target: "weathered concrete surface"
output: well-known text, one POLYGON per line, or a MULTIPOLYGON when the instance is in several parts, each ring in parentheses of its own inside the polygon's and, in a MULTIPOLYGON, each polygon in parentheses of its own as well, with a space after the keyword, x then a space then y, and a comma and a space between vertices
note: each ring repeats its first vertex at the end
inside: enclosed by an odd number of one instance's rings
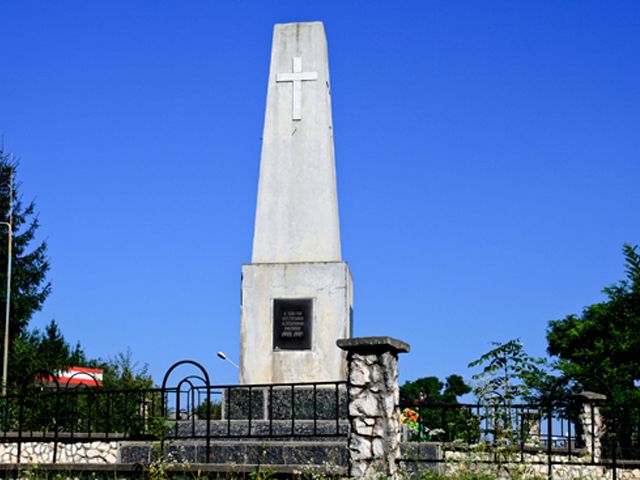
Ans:
POLYGON ((341 261, 338 210, 326 36, 321 22, 276 24, 274 29, 265 118, 252 258, 253 263, 315 262, 341 261), (276 81, 293 72, 296 57, 303 73, 315 73, 318 79, 301 81, 296 84, 291 81, 276 81), (300 119, 294 119, 294 93, 300 105, 300 119))
POLYGON ((339 339, 337 342, 337 346, 342 349, 348 350, 355 353, 360 353, 362 352, 371 353, 388 351, 398 353, 408 353, 410 350, 410 345, 403 341, 387 336, 376 336, 372 337, 363 337, 339 339))
POLYGON ((350 271, 346 262, 317 263, 249 264, 242 267, 241 343, 241 384, 254 384, 292 382, 333 381, 346 379, 346 354, 337 347, 336 340, 352 335, 350 321, 352 305, 353 289, 350 271), (312 348, 308 350, 275 350, 273 344, 273 302, 275 298, 312 298, 312 348))
POLYGON ((350 272, 341 255, 327 44, 322 22, 277 24, 274 28, 262 147, 253 245, 252 264, 243 265, 241 331, 240 380, 242 384, 255 383, 322 381, 342 380, 346 377, 345 355, 336 348, 335 341, 339 338, 351 336, 350 319, 352 292, 350 272), (273 343, 273 299, 313 299, 312 346, 310 350, 276 350, 273 343))

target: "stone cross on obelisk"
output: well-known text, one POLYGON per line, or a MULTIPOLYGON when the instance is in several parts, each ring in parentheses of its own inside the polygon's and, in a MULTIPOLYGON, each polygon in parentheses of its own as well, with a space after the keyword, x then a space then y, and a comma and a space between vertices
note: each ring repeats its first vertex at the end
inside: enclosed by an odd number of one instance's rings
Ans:
POLYGON ((336 347, 336 339, 351 337, 352 295, 351 273, 341 256, 327 49, 326 39, 322 22, 278 24, 274 29, 263 138, 253 248, 252 263, 243 265, 242 280, 240 381, 245 384, 341 380, 347 376, 344 353, 336 347))
POLYGON ((301 82, 305 80, 317 80, 318 76, 317 72, 302 72, 302 61, 301 57, 293 57, 293 73, 283 73, 277 74, 276 79, 277 82, 293 82, 293 87, 292 98, 293 102, 292 115, 292 120, 301 120, 301 82))

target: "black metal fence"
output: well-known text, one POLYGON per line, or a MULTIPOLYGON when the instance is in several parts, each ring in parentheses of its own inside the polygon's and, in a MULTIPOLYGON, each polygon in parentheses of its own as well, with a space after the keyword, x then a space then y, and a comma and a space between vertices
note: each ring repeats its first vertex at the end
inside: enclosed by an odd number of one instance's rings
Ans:
MULTIPOLYGON (((17 445, 17 462, 26 442, 47 442, 53 445, 53 463, 57 461, 58 444, 65 443, 122 440, 143 440, 158 441, 163 449, 166 441, 184 439, 201 441, 209 459, 211 440, 275 438, 345 438, 348 434, 348 399, 346 381, 328 382, 249 385, 212 385, 204 368, 196 362, 186 360, 174 364, 167 372, 160 387, 141 389, 110 389, 101 387, 39 382, 33 379, 55 377, 49 372, 37 372, 0 399, 0 443, 17 445), (177 376, 178 369, 195 368, 195 374, 177 376)), ((521 463, 546 465, 550 476, 554 465, 604 465, 613 469, 613 479, 620 464, 640 467, 640 402, 618 404, 602 396, 586 393, 573 397, 549 395, 544 402, 532 404, 454 404, 421 402, 404 406, 404 432, 407 440, 436 442, 441 451, 459 454, 433 456, 429 462, 463 461, 472 454, 475 463, 521 463)))
POLYGON ((605 396, 584 393, 570 398, 550 399, 536 404, 467 404, 428 402, 405 403, 403 407, 404 439, 422 442, 437 442, 444 454, 430 458, 430 463, 463 462, 472 459, 476 463, 522 463, 547 465, 547 472, 550 477, 554 465, 597 465, 611 467, 615 479, 617 469, 623 465, 640 469, 640 402, 620 404, 605 400, 605 396))
POLYGON ((6 396, 0 398, 0 443, 17 443, 17 462, 21 457, 21 450, 26 442, 53 442, 53 463, 57 462, 58 443, 124 440, 142 440, 159 441, 163 448, 165 441, 182 439, 199 440, 205 444, 208 458, 211 439, 346 437, 348 430, 345 422, 347 407, 346 381, 291 384, 239 385, 211 385, 207 373, 200 364, 190 361, 180 361, 168 370, 161 387, 141 389, 110 389, 97 386, 79 386, 68 384, 33 382, 34 378, 55 378, 48 372, 30 375, 23 385, 11 388, 6 396), (178 382, 169 382, 177 367, 194 367, 198 373, 181 377, 178 382))

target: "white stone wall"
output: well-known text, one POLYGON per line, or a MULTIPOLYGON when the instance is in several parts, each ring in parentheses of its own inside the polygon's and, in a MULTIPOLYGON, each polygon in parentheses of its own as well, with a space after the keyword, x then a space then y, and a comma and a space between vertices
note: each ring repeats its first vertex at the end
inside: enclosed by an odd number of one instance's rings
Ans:
MULTIPOLYGON (((509 455, 503 452, 502 462, 495 462, 494 453, 485 451, 461 450, 447 450, 443 452, 444 457, 441 464, 424 462, 424 465, 440 465, 443 474, 454 477, 469 474, 487 475, 499 479, 507 479, 514 478, 531 479, 548 478, 548 456, 545 452, 535 453, 524 452, 522 459, 520 452, 514 452, 509 455)), ((590 480, 602 480, 613 479, 613 473, 611 469, 603 465, 591 465, 591 452, 580 455, 552 454, 552 476, 553 480, 569 480, 573 479, 590 480)), ((617 466, 617 480, 640 480, 640 467, 626 468, 622 465, 617 466)))
MULTIPOLYGON (((499 465, 490 463, 482 463, 470 460, 466 462, 445 462, 442 466, 442 473, 454 477, 466 474, 484 474, 497 479, 509 479, 513 478, 530 479, 548 478, 548 465, 543 463, 530 463, 533 459, 520 463, 503 463, 499 465)), ((588 480, 613 480, 613 470, 601 465, 587 465, 566 463, 552 464, 552 479, 557 480, 571 480, 575 479, 588 480)), ((624 468, 618 465, 616 479, 621 480, 640 480, 640 468, 624 468)))
MULTIPOLYGON (((507 463, 499 465, 475 463, 443 463, 443 473, 454 477, 466 473, 485 474, 497 479, 509 479, 513 478, 534 479, 547 478, 548 472, 548 465, 542 464, 520 463, 507 463)), ((558 464, 553 464, 552 469, 552 479, 557 480, 571 480, 575 479, 588 480, 607 480, 613 478, 612 470, 600 465, 558 464)), ((626 469, 618 467, 617 472, 617 480, 640 480, 640 468, 626 469)))
MULTIPOLYGON (((116 441, 108 442, 95 442, 58 443, 56 463, 95 464, 114 464, 117 460, 118 445, 116 441)), ((53 463, 54 442, 25 442, 21 444, 20 463, 46 464, 53 463)), ((0 463, 9 464, 17 463, 18 443, 0 443, 0 463)))

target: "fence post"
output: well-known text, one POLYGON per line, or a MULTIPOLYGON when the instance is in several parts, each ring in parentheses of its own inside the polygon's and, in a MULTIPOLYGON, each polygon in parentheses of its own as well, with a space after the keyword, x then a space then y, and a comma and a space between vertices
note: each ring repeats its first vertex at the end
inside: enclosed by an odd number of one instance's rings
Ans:
POLYGON ((405 342, 389 337, 361 337, 338 340, 336 345, 347 352, 348 374, 348 413, 350 428, 348 444, 349 452, 349 476, 354 477, 376 478, 380 475, 395 477, 397 473, 397 461, 399 457, 400 425, 398 375, 398 353, 409 352, 410 348, 405 342))
POLYGON ((604 431, 604 427, 599 405, 599 403, 608 399, 605 395, 588 391, 584 391, 577 395, 582 401, 582 407, 579 418, 582 428, 582 441, 587 451, 591 456, 592 463, 600 463, 602 456, 602 447, 601 438, 604 431))

